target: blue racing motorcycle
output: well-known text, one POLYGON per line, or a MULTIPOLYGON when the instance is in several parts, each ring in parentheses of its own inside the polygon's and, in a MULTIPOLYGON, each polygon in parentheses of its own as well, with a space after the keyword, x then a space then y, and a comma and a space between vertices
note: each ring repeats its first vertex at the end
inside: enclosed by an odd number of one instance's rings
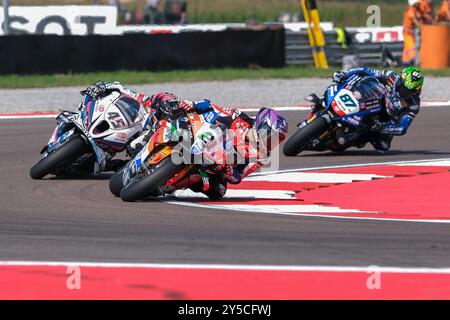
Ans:
POLYGON ((295 156, 305 150, 314 151, 323 151, 327 150, 338 151, 342 151, 352 146, 362 146, 367 142, 371 121, 383 111, 385 92, 385 88, 376 77, 368 76, 360 76, 354 75, 348 79, 348 81, 339 85, 334 84, 328 87, 322 100, 320 100, 319 105, 307 119, 298 124, 298 131, 290 137, 284 145, 283 152, 286 156, 295 156), (342 143, 339 138, 350 134, 361 138, 354 139, 352 144, 342 143))

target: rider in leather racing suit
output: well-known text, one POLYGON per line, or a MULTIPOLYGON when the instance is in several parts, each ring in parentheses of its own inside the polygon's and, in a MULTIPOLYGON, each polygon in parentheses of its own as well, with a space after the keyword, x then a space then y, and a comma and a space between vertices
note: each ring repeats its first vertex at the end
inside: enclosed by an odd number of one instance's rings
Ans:
POLYGON ((287 136, 288 126, 287 121, 275 110, 268 108, 261 108, 254 119, 236 108, 219 106, 212 103, 208 100, 203 100, 195 102, 183 101, 182 104, 185 110, 193 110, 200 114, 210 112, 213 117, 215 117, 214 124, 220 126, 225 133, 225 141, 230 141, 233 149, 232 151, 240 161, 236 161, 236 158, 229 163, 229 158, 223 165, 218 167, 218 172, 223 174, 214 175, 209 181, 208 187, 205 191, 204 185, 201 180, 192 184, 192 180, 185 183, 195 192, 201 192, 213 199, 221 199, 226 193, 228 183, 234 184, 238 184, 248 175, 269 163, 269 159, 272 149, 283 142, 287 136))
MULTIPOLYGON (((182 108, 181 105, 188 107, 190 106, 185 103, 183 104, 174 94, 160 92, 151 96, 141 93, 136 92, 124 87, 120 82, 107 82, 99 81, 84 90, 81 94, 86 94, 94 99, 98 99, 108 95, 115 91, 125 94, 137 101, 140 105, 146 111, 147 115, 142 121, 143 132, 147 132, 147 134, 142 134, 130 143, 128 151, 132 157, 145 143, 151 134, 153 127, 159 120, 167 118, 174 117, 183 110, 190 111, 182 108)), ((125 164, 125 160, 111 160, 106 163, 105 171, 115 171, 125 164)))
MULTIPOLYGON (((375 77, 384 85, 385 89, 384 109, 379 119, 373 121, 370 128, 369 136, 369 140, 377 151, 383 152, 390 149, 392 140, 394 136, 400 136, 406 134, 409 127, 420 110, 420 96, 424 81, 424 77, 421 70, 415 67, 410 67, 403 70, 400 75, 397 74, 392 71, 376 70, 368 68, 359 68, 335 72, 332 77, 335 83, 341 84, 348 80, 352 75, 365 76, 371 76, 375 77)), ((359 134, 350 134, 341 138, 340 144, 344 146, 349 146, 362 138, 359 134)), ((307 100, 318 104, 318 98, 310 95, 307 100)))
POLYGON ((208 100, 195 101, 181 100, 171 93, 156 93, 150 97, 144 94, 135 92, 123 87, 119 82, 98 82, 86 89, 86 93, 95 99, 108 94, 112 91, 118 91, 134 98, 147 110, 148 116, 143 125, 143 133, 136 139, 130 143, 131 147, 138 150, 143 146, 152 134, 159 120, 176 117, 181 112, 193 111, 201 114, 212 111, 217 115, 215 123, 231 132, 234 136, 232 137, 235 150, 240 157, 245 158, 245 163, 226 164, 221 170, 225 173, 211 179, 208 190, 204 190, 202 181, 189 185, 191 189, 197 192, 202 192, 212 199, 221 199, 227 191, 227 183, 239 184, 243 178, 267 164, 272 149, 283 142, 287 138, 288 125, 286 121, 277 111, 267 108, 262 108, 254 119, 235 108, 218 106, 213 104, 208 100), (264 148, 264 152, 250 154, 251 146, 264 148))

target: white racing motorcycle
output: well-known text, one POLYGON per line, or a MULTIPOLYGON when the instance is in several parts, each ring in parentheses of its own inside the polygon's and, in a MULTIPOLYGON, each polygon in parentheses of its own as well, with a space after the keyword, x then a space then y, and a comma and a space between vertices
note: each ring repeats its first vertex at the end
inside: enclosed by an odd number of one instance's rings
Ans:
POLYGON ((127 95, 115 92, 95 101, 82 90, 81 94, 85 95, 84 102, 79 105, 77 112, 62 111, 56 118, 57 124, 47 144, 41 151, 43 158, 30 169, 30 176, 34 179, 41 179, 49 174, 67 176, 97 174, 106 171, 118 169, 108 165, 116 160, 111 160, 117 152, 127 151, 128 157, 132 151, 129 146, 130 142, 139 136, 143 129, 143 125, 147 115, 145 111, 137 101, 127 95))

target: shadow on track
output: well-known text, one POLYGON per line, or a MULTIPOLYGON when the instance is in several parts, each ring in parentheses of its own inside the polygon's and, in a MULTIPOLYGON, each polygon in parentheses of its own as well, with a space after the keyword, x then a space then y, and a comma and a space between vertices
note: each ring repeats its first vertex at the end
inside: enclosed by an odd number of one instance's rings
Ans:
POLYGON ((61 176, 56 176, 44 179, 41 180, 44 180, 58 181, 61 180, 83 180, 88 181, 109 180, 114 173, 113 172, 109 173, 103 173, 97 176, 91 175, 81 175, 61 176))

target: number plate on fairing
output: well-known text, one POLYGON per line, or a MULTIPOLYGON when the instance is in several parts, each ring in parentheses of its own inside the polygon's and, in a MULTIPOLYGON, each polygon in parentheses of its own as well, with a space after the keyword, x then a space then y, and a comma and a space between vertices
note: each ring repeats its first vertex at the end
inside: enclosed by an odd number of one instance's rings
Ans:
POLYGON ((332 104, 334 110, 338 115, 342 116, 352 114, 359 112, 360 109, 358 100, 357 100, 352 92, 348 90, 344 89, 342 89, 335 98, 332 104))

